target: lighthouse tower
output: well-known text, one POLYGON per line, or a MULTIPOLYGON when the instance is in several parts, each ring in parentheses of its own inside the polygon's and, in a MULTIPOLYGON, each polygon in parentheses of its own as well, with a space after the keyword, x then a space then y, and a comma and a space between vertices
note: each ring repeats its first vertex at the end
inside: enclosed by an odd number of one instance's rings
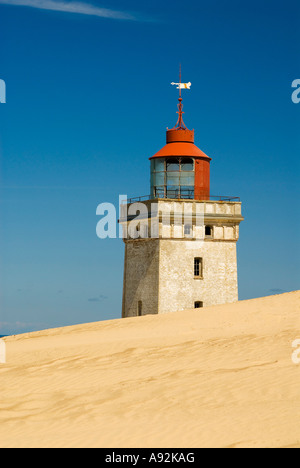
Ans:
POLYGON ((166 145, 150 158, 150 170, 151 174, 150 195, 129 200, 121 206, 120 222, 123 228, 125 252, 122 317, 157 314, 234 302, 238 300, 237 263, 236 246, 239 235, 239 225, 243 218, 241 214, 241 203, 238 197, 210 196, 210 158, 194 144, 194 130, 189 130, 183 121, 181 89, 185 86, 180 79, 178 84, 179 92, 178 119, 175 127, 166 131, 166 145))

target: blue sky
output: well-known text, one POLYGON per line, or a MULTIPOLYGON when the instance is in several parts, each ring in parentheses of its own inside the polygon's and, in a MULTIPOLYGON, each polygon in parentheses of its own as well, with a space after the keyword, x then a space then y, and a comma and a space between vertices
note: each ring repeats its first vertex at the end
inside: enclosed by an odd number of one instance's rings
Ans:
POLYGON ((191 90, 184 93, 184 120, 188 127, 195 129, 196 144, 211 157, 211 194, 241 196, 245 221, 241 224, 238 257, 240 300, 299 289, 299 106, 291 101, 291 82, 299 77, 299 30, 300 10, 299 1, 254 0, 166 1, 139 2, 135 0, 119 1, 0 0, 0 79, 6 80, 7 104, 0 104, 0 245, 0 335, 121 317, 121 311, 124 246, 120 239, 99 240, 96 235, 96 206, 103 202, 117 203, 119 194, 133 196, 149 194, 149 158, 165 144, 165 129, 176 124, 177 91, 169 84, 177 80, 180 61, 183 81, 192 81, 191 90))

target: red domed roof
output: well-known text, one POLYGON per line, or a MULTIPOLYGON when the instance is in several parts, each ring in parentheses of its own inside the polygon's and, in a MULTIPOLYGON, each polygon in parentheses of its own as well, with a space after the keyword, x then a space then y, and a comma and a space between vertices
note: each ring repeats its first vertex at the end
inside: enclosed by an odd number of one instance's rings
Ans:
POLYGON ((204 158, 208 160, 212 159, 209 157, 194 144, 194 130, 190 130, 182 128, 176 128, 178 129, 167 130, 167 143, 165 146, 149 159, 167 157, 176 157, 180 156, 183 157, 204 158))

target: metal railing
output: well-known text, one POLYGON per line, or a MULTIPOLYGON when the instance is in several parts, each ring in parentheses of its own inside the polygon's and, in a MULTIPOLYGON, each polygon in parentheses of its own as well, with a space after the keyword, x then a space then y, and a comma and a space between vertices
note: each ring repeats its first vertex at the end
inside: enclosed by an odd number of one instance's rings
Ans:
MULTIPOLYGON (((156 196, 152 195, 148 195, 130 198, 125 202, 124 200, 124 204, 128 204, 145 201, 159 199, 183 199, 183 200, 187 199, 194 200, 194 190, 188 190, 184 194, 182 190, 179 196, 175 189, 174 191, 168 191, 167 196, 163 194, 156 193, 156 196)), ((227 196, 215 195, 210 195, 210 197, 202 200, 204 201, 217 201, 240 202, 240 197, 227 196)), ((201 199, 197 199, 197 201, 201 201, 201 199)))

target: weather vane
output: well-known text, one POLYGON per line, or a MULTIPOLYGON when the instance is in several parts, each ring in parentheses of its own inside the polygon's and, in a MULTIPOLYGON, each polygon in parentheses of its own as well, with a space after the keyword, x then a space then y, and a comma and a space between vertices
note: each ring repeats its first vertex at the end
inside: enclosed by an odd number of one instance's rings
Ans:
POLYGON ((177 89, 179 89, 179 97, 178 112, 177 112, 179 115, 178 120, 174 128, 174 129, 178 128, 179 129, 185 129, 187 128, 183 121, 182 115, 184 112, 182 111, 183 105, 182 106, 181 90, 184 89, 190 89, 191 85, 191 82, 186 83, 182 83, 181 80, 181 66, 180 64, 179 79, 179 83, 172 82, 171 85, 177 85, 177 89))

